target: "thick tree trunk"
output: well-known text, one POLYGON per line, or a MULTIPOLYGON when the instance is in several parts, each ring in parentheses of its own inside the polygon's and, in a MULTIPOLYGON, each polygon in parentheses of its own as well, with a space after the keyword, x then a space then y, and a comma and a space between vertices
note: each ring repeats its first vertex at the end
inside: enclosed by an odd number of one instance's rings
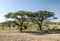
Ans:
POLYGON ((42 24, 43 22, 42 20, 40 24, 38 24, 40 28, 41 32, 43 29, 41 28, 43 28, 42 24))
POLYGON ((40 28, 42 32, 43 28, 42 30, 43 26, 43 24, 42 26, 43 21, 41 21, 40 28))
POLYGON ((42 32, 42 26, 40 24, 40 29, 42 32))
POLYGON ((22 31, 23 21, 20 26, 21 26, 20 31, 22 31))
POLYGON ((22 24, 20 30, 21 32, 22 30, 22 24))
POLYGON ((42 27, 39 23, 40 30, 42 31, 42 27))

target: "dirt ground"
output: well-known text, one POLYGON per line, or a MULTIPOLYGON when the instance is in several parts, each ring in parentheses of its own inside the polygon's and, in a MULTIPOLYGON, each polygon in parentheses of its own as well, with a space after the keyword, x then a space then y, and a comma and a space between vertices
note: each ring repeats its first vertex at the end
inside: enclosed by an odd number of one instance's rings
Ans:
POLYGON ((60 34, 41 34, 37 35, 39 34, 27 33, 0 33, 0 41, 60 41, 60 34))

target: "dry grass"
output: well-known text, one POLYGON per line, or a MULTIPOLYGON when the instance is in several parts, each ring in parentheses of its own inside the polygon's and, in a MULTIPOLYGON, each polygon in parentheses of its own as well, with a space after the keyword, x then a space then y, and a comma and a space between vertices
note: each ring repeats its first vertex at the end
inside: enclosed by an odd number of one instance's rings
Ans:
POLYGON ((38 35, 30 33, 0 33, 0 41, 60 41, 60 34, 50 34, 38 35))
MULTIPOLYGON (((60 34, 43 34, 31 33, 19 33, 18 34, 19 30, 15 28, 9 29, 10 28, 5 28, 3 31, 0 26, 0 41, 60 41, 60 34), (11 32, 11 33, 10 34, 10 32, 11 32)), ((57 25, 52 25, 54 26, 50 25, 50 27, 53 27, 57 25)), ((35 31, 35 27, 33 28, 31 28, 32 29, 35 31)), ((59 25, 59 27, 60 27, 60 26, 59 25)), ((30 27, 29 29, 30 30, 30 27)))

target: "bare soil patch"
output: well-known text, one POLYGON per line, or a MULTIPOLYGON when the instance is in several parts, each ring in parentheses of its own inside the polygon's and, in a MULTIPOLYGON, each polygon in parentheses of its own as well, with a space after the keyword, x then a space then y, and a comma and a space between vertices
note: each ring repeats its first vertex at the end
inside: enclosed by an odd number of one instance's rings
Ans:
POLYGON ((39 35, 28 33, 0 33, 0 41, 60 41, 60 34, 49 34, 39 35))

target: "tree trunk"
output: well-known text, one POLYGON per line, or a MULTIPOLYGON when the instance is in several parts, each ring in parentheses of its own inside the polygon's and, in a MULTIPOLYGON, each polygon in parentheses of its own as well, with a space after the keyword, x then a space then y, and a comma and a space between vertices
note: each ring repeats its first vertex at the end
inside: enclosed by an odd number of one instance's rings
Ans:
POLYGON ((20 26, 21 26, 20 31, 22 31, 23 21, 20 26))
POLYGON ((42 27, 39 23, 40 30, 42 31, 42 27))
POLYGON ((41 32, 42 30, 42 22, 43 22, 42 20, 40 24, 38 24, 40 28, 41 32))
POLYGON ((44 21, 41 21, 40 28, 42 32, 42 27, 43 29, 42 25, 42 22, 44 21))
POLYGON ((22 30, 22 24, 20 30, 21 32, 22 30))

